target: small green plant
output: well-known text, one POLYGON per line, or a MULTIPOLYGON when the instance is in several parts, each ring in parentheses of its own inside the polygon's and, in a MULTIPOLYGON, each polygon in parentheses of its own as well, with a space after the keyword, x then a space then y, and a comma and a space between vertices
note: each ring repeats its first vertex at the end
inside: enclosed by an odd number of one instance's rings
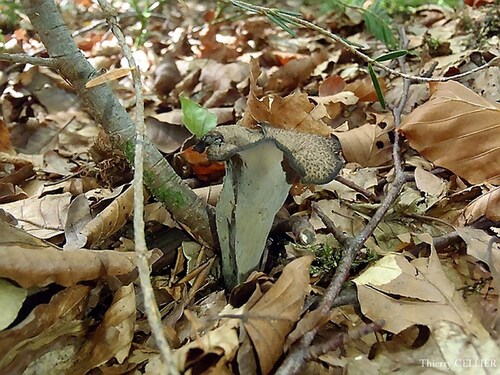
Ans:
POLYGON ((211 130, 216 127, 217 123, 217 119, 216 115, 210 112, 205 108, 201 106, 197 103, 186 97, 180 96, 181 105, 183 116, 183 121, 187 129, 194 135, 199 139, 200 139, 207 133, 211 130))
POLYGON ((135 42, 136 46, 141 45, 147 39, 148 33, 147 25, 152 14, 156 9, 161 9, 168 0, 130 0, 130 4, 139 19, 141 27, 139 39, 138 37, 135 42))
POLYGON ((398 42, 392 27, 392 20, 388 13, 383 1, 377 0, 371 3, 368 7, 364 7, 366 0, 330 0, 331 7, 338 12, 346 14, 353 11, 360 13, 363 18, 367 30, 374 35, 377 39, 381 41, 390 49, 397 48, 398 42))
MULTIPOLYGON (((307 251, 314 254, 315 258, 311 266, 311 276, 322 278, 324 277, 328 278, 332 276, 342 258, 342 250, 327 243, 316 244, 307 246, 296 244, 292 245, 299 251, 307 251)), ((352 269, 358 269, 365 266, 365 265, 377 260, 381 257, 375 253, 368 251, 361 252, 352 265, 352 269)))
MULTIPOLYGON (((368 64, 368 70, 377 95, 377 97, 383 109, 387 108, 386 107, 385 99, 381 88, 375 71, 372 64, 368 64)), ((382 62, 392 60, 401 57, 405 56, 408 52, 407 50, 397 50, 399 51, 394 51, 387 53, 375 58, 375 61, 382 62)))

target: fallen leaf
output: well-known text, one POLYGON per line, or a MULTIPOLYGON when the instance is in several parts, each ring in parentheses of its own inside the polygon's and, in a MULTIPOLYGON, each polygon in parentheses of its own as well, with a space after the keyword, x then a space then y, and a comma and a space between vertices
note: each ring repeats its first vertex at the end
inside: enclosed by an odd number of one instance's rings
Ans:
POLYGON ((244 322, 244 326, 251 339, 257 353, 261 370, 264 375, 269 374, 277 360, 283 353, 283 347, 286 337, 299 317, 305 298, 309 291, 309 267, 313 259, 313 256, 304 256, 288 264, 277 281, 245 314, 247 318, 244 322))
POLYGON ((27 295, 27 290, 16 286, 6 280, 0 279, 0 306, 3 306, 0 312, 0 331, 4 329, 10 325, 16 318, 18 314, 27 295))
POLYGON ((135 253, 124 253, 112 251, 99 251, 83 250, 63 251, 49 243, 34 237, 0 220, 0 228, 2 235, 0 242, 0 277, 11 279, 24 288, 36 286, 45 286, 54 283, 65 286, 73 285, 81 281, 94 280, 100 277, 126 275, 135 270, 135 253))
POLYGON ((119 79, 124 77, 128 75, 132 70, 133 69, 126 67, 128 68, 118 68, 105 73, 100 75, 99 76, 88 81, 85 86, 87 88, 91 88, 110 81, 119 79))
POLYGON ((403 120, 401 131, 408 140, 411 146, 432 162, 450 170, 471 183, 478 184, 486 181, 495 184, 500 184, 500 105, 486 100, 464 86, 453 81, 443 83, 439 83, 431 87, 432 95, 429 101, 416 109, 403 120))
POLYGON ((391 120, 388 118, 384 121, 382 120, 375 124, 368 123, 356 128, 343 132, 334 132, 339 139, 342 145, 343 154, 347 162, 354 162, 364 167, 374 167, 386 165, 392 163, 392 145, 391 136, 394 126, 391 120))
MULTIPOLYGON (((344 87, 344 91, 350 91, 354 93, 358 97, 360 102, 374 102, 378 100, 374 85, 369 75, 364 78, 357 80, 353 82, 348 84, 344 87)), ((383 93, 387 90, 384 78, 378 77, 378 81, 383 93)))
POLYGON ((90 370, 101 365, 113 357, 121 364, 129 354, 133 337, 136 311, 136 302, 134 288, 134 284, 123 286, 115 292, 112 303, 104 315, 102 321, 90 337, 86 338, 81 348, 72 360, 72 364, 67 373, 84 374, 90 370))
POLYGON ((488 336, 483 338, 478 338, 471 335, 461 326, 453 322, 445 320, 438 320, 430 324, 431 333, 429 338, 424 345, 413 347, 400 345, 396 346, 383 346, 381 351, 372 360, 356 357, 349 360, 345 370, 349 373, 389 373, 398 372, 411 375, 447 373, 455 375, 470 374, 487 375, 496 373, 497 362, 500 357, 500 350, 497 343, 488 336))
POLYGON ((302 132, 328 136, 332 133, 332 129, 322 121, 314 117, 311 112, 315 109, 314 104, 309 101, 308 96, 304 93, 295 92, 285 97, 277 95, 267 95, 259 99, 258 97, 262 90, 257 84, 257 79, 260 74, 260 69, 257 60, 251 59, 250 87, 250 91, 247 103, 247 110, 242 120, 242 125, 248 127, 254 127, 257 122, 267 122, 275 127, 302 132))
POLYGON ((22 323, 0 333, 0 371, 6 374, 21 374, 28 365, 46 353, 59 347, 63 341, 71 345, 77 346, 80 339, 85 335, 87 328, 82 319, 86 310, 88 302, 90 287, 82 285, 74 285, 58 293, 47 303, 36 306, 31 313, 22 323))
MULTIPOLYGON (((372 320, 385 319, 384 329, 394 333, 398 333, 414 324, 420 324, 429 325, 437 319, 451 321, 461 326, 468 334, 472 334, 482 339, 489 336, 488 334, 466 304, 452 282, 447 278, 441 265, 434 247, 429 258, 418 258, 409 263, 404 256, 397 254, 389 254, 370 267, 362 274, 353 280, 356 284, 362 312, 372 320)), ((420 237, 432 244, 432 237, 426 233, 420 237)))
POLYGON ((19 222, 22 228, 27 232, 39 238, 47 239, 55 236, 64 233, 65 224, 68 210, 71 198, 71 193, 46 195, 40 198, 36 197, 10 203, 0 205, 1 208, 15 217, 19 222))
POLYGON ((465 209, 459 219, 459 223, 463 225, 470 224, 484 217, 494 222, 500 222, 500 187, 496 187, 472 201, 465 209))
POLYGON ((91 220, 80 230, 79 235, 86 239, 86 245, 89 247, 94 247, 98 245, 125 225, 132 215, 133 209, 133 187, 131 186, 119 196, 114 199, 112 203, 108 206, 94 218, 91 220))

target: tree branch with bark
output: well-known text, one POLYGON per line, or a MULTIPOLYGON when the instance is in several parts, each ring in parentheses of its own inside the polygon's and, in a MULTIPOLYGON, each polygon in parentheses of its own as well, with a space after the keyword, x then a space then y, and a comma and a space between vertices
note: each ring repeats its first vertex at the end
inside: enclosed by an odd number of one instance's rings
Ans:
MULTIPOLYGON (((123 151, 129 162, 133 164, 135 152, 135 124, 108 85, 104 84, 91 88, 86 88, 85 84, 98 74, 76 45, 53 0, 23 0, 22 4, 26 12, 48 53, 49 58, 41 61, 46 63, 50 61, 50 66, 54 69, 71 84, 94 118, 104 129, 116 147, 123 151)), ((172 214, 183 226, 187 227, 197 240, 211 247, 216 246, 215 223, 213 208, 196 195, 180 178, 163 156, 149 140, 144 139, 144 178, 145 184, 150 191, 172 214)), ((21 60, 17 57, 18 62, 35 63, 31 59, 21 60)))

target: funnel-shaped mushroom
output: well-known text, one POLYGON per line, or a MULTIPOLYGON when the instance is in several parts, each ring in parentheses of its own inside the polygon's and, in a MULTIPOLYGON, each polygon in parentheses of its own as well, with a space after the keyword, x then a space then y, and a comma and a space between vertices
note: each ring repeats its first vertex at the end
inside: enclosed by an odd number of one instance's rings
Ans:
POLYGON ((269 232, 275 215, 287 197, 293 176, 283 170, 282 164, 286 164, 304 184, 322 184, 333 180, 343 166, 340 143, 336 137, 328 138, 321 136, 279 129, 263 124, 259 128, 250 129, 235 125, 221 126, 214 129, 205 135, 195 148, 199 151, 206 149, 209 160, 218 161, 226 161, 226 173, 220 198, 216 209, 217 229, 222 256, 222 268, 225 284, 231 288, 244 281, 251 272, 258 268, 269 232))

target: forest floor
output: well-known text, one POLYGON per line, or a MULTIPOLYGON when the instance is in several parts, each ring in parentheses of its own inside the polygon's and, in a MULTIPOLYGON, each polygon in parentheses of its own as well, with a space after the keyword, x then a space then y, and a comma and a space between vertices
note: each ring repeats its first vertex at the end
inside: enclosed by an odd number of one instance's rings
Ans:
MULTIPOLYGON (((188 97, 216 115, 218 125, 238 124, 251 128, 264 121, 279 129, 339 138, 345 164, 336 180, 320 185, 293 184, 268 236, 263 266, 230 291, 225 288, 221 276, 219 250, 206 247, 155 198, 145 193, 144 214, 152 274, 151 278, 166 338, 180 373, 250 374, 283 372, 286 359, 307 374, 407 373, 494 374, 500 357, 498 299, 500 288, 500 77, 500 7, 487 0, 453 10, 433 5, 410 8, 374 25, 365 10, 348 9, 346 13, 292 0, 285 6, 328 32, 290 24, 279 26, 280 14, 252 14, 229 4, 218 8, 214 2, 159 2, 160 6, 147 12, 143 3, 115 1, 119 22, 143 78, 146 134, 187 184, 203 199, 215 206, 221 190, 224 162, 209 162, 206 156, 193 150, 194 141, 184 125, 180 96, 188 97), (408 53, 388 56, 383 66, 421 79, 406 79, 379 67, 326 36, 329 31, 365 48, 360 50, 372 59, 388 53, 388 46, 408 53), (360 248, 341 283, 342 291, 333 302, 323 298, 336 272, 346 261, 347 247, 358 241, 360 248), (311 345, 301 346, 300 339, 312 330, 316 333, 311 345), (388 209, 375 226, 373 217, 384 203, 388 209), (478 71, 452 80, 445 79, 474 69, 478 71), (334 306, 318 314, 325 302, 334 306), (377 89, 382 92, 386 105, 381 105, 377 89)), ((94 119, 69 83, 48 67, 3 61, 0 55, 0 354, 0 374, 161 374, 160 354, 148 323, 143 296, 137 276, 133 226, 133 169, 94 119)), ((106 18, 95 1, 59 1, 60 11, 81 52, 101 72, 131 116, 136 108, 133 83, 123 51, 106 23, 106 18)), ((0 53, 47 57, 44 47, 22 9, 13 9, 13 19, 4 16, 0 18, 0 53)), ((258 227, 251 206, 235 231, 258 227)), ((287 146, 292 154, 309 146, 306 137, 287 146)))

